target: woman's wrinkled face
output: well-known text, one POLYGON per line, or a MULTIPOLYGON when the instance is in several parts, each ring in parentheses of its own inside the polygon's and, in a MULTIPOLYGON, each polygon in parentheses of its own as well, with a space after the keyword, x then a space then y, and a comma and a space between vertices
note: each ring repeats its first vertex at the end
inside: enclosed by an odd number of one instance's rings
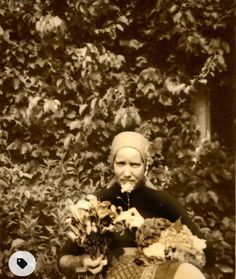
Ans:
POLYGON ((134 189, 144 177, 145 170, 145 166, 140 153, 135 149, 130 147, 124 147, 119 150, 116 155, 114 161, 114 171, 117 182, 121 185, 128 184, 126 183, 133 185, 134 189))

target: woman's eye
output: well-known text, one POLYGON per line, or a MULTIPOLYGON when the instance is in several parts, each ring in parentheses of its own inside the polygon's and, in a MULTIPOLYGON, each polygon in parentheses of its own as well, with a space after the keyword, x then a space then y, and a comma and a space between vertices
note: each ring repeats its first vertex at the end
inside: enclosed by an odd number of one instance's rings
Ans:
POLYGON ((121 166, 125 165, 125 163, 123 162, 116 162, 116 165, 121 166))
POLYGON ((137 163, 131 163, 131 166, 134 167, 139 167, 141 165, 137 163))

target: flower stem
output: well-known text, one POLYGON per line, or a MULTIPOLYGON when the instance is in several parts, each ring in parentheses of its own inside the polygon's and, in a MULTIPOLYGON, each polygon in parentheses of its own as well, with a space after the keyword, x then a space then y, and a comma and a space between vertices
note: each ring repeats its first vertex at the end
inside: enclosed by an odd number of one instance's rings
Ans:
POLYGON ((127 206, 128 204, 128 210, 130 207, 130 199, 128 191, 127 194, 127 204, 128 202, 127 206))

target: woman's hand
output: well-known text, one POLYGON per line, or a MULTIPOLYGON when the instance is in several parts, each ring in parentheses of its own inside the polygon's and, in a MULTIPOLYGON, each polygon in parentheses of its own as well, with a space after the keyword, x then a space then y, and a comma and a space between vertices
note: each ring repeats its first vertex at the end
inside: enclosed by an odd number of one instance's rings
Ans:
POLYGON ((140 214, 135 207, 132 208, 126 211, 121 212, 117 218, 116 217, 116 222, 120 222, 124 221, 124 222, 129 228, 133 228, 134 227, 138 228, 143 224, 144 220, 144 219, 140 214))
POLYGON ((83 273, 89 271, 93 274, 96 274, 102 271, 103 267, 107 264, 107 259, 103 257, 103 255, 94 260, 92 260, 90 256, 88 254, 84 254, 82 255, 77 256, 71 255, 64 255, 59 261, 59 266, 62 271, 66 274, 70 272, 83 273))
POLYGON ((93 275, 97 274, 102 271, 103 268, 106 264, 107 266, 107 259, 102 255, 97 258, 98 259, 92 260, 91 257, 88 255, 83 255, 82 262, 83 266, 82 268, 80 267, 76 268, 76 272, 81 273, 79 272, 83 272, 90 271, 93 275))

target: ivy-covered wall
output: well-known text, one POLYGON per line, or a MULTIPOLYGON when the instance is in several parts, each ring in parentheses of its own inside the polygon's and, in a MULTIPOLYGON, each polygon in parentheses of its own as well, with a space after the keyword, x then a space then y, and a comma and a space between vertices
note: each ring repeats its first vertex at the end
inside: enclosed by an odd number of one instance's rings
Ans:
POLYGON ((107 162, 111 140, 116 133, 123 130, 137 130, 145 134, 152 144, 153 157, 150 178, 157 187, 167 188, 183 201, 186 205, 207 237, 212 241, 216 250, 217 266, 210 278, 233 278, 234 258, 234 237, 233 162, 218 138, 199 143, 199 132, 195 126, 192 103, 194 96, 200 92, 210 92, 215 95, 215 89, 229 84, 227 64, 232 54, 229 36, 234 24, 234 9, 230 0, 185 0, 181 1, 159 0, 130 0, 126 1, 108 0, 45 0, 13 0, 1 1, 0 8, 0 156, 0 230, 1 234, 0 249, 0 266, 2 279, 10 276, 6 265, 10 252, 22 247, 33 252, 39 260, 35 278, 53 278, 56 268, 55 260, 57 252, 65 237, 65 201, 67 197, 76 199, 86 193, 105 186, 112 175, 107 162))

